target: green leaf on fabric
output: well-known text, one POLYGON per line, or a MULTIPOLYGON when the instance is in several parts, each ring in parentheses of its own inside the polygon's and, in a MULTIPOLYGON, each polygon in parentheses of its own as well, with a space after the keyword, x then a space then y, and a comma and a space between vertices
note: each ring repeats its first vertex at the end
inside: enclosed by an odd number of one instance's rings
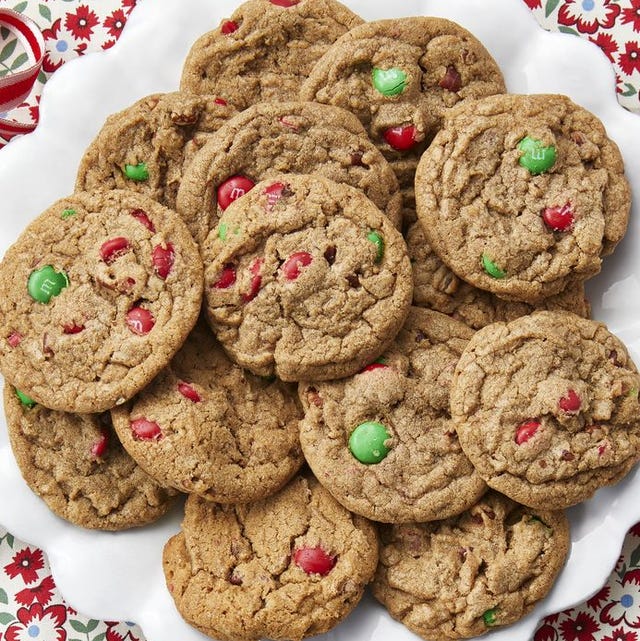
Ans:
POLYGON ((106 637, 106 633, 104 632, 103 632, 93 637, 94 638, 90 641, 104 641, 106 637))
POLYGON ((549 17, 557 7, 559 4, 560 0, 547 0, 545 7, 545 17, 549 17))
POLYGON ((97 620, 91 619, 87 622, 86 627, 86 631, 87 633, 91 632, 96 629, 99 623, 99 621, 97 620))
POLYGON ((632 552, 630 556, 630 565, 634 567, 638 567, 640 564, 640 546, 637 546, 632 552))
POLYGON ((17 56, 13 61, 11 64, 11 70, 14 70, 18 68, 24 64, 28 61, 28 55, 24 52, 23 52, 17 56))
POLYGON ((13 10, 20 13, 24 11, 28 4, 28 1, 24 1, 19 3, 13 7, 13 10))
POLYGON ((40 15, 46 19, 47 21, 51 22, 51 13, 50 8, 43 4, 39 4, 39 11, 40 15))
POLYGON ((639 91, 633 85, 629 83, 625 83, 626 91, 622 92, 621 91, 621 95, 627 97, 635 95, 639 91))
POLYGON ((558 29, 561 33, 565 33, 578 36, 579 35, 577 31, 575 29, 568 27, 563 26, 559 26, 558 29))
POLYGON ((6 625, 10 623, 15 620, 15 616, 12 614, 8 612, 3 612, 1 613, 0 614, 0 624, 6 625))
POLYGON ((16 47, 17 43, 17 38, 8 42, 0 51, 0 62, 7 60, 13 53, 16 47))
POLYGON ((85 625, 80 621, 78 620, 70 619, 69 622, 72 628, 76 631, 82 633, 87 633, 87 629, 85 625))
POLYGON ((5 590, 0 588, 0 603, 7 604, 8 604, 8 599, 7 594, 5 590))

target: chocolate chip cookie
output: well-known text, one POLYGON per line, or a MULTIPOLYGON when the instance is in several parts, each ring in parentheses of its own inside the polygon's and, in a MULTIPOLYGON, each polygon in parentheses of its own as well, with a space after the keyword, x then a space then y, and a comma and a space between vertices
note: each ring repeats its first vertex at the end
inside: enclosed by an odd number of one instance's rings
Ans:
POLYGON ((175 210, 177 192, 186 167, 195 153, 205 142, 236 110, 223 99, 205 95, 199 96, 178 92, 162 94, 154 94, 141 99, 129 107, 108 117, 105 123, 82 157, 78 170, 75 187, 77 191, 127 189, 147 195, 175 210))
POLYGON ((409 228, 405 236, 413 269, 414 281, 413 303, 417 306, 433 309, 452 316, 476 330, 496 321, 509 321, 537 310, 560 310, 571 311, 586 318, 590 317, 590 305, 582 282, 569 283, 566 289, 558 294, 542 300, 534 305, 513 301, 506 301, 489 292, 477 288, 462 280, 449 269, 432 250, 426 239, 420 223, 415 221, 409 228))
POLYGON ((437 312, 413 307, 399 336, 380 358, 352 377, 323 383, 300 383, 299 392, 306 414, 300 425, 300 437, 305 457, 320 482, 348 509, 373 520, 393 523, 442 519, 461 512, 475 503, 487 487, 462 451, 449 412, 449 389, 455 366, 473 331, 465 325, 437 312))
POLYGON ((536 510, 519 505, 496 492, 488 492, 478 503, 457 517, 430 523, 381 526, 380 562, 372 586, 373 595, 387 608, 391 615, 425 640, 441 641, 479 636, 493 628, 515 622, 529 612, 549 591, 568 554, 570 543, 568 521, 562 511, 536 510))
POLYGON ((623 344, 601 323, 581 318, 568 312, 541 311, 506 323, 495 323, 477 332, 469 342, 456 368, 451 390, 451 411, 463 450, 489 486, 526 505, 538 508, 563 508, 589 498, 598 488, 618 482, 638 460, 640 441, 640 404, 638 400, 640 377, 623 344))
POLYGON ((316 62, 336 39, 353 27, 362 23, 362 19, 336 0, 249 0, 239 6, 228 19, 223 20, 217 29, 207 32, 193 44, 184 63, 180 85, 182 91, 199 94, 221 95, 241 110, 255 103, 265 101, 276 102, 296 99, 300 86, 316 62))
POLYGON ((192 332, 169 366, 130 402, 112 411, 113 425, 123 445, 139 464, 163 484, 221 503, 240 503, 258 500, 276 492, 298 471, 303 462, 298 433, 298 422, 302 415, 295 389, 279 381, 262 379, 243 370, 229 360, 207 326, 201 322, 192 332))
POLYGON ((277 494, 263 501, 245 505, 221 506, 191 494, 187 499, 182 532, 170 539, 164 548, 163 563, 167 585, 181 615, 192 625, 213 638, 235 641, 255 641, 265 637, 276 640, 297 640, 328 631, 349 614, 361 599, 365 586, 373 576, 378 558, 377 536, 373 525, 363 518, 350 514, 311 476, 297 476, 277 494))
POLYGON ((418 160, 442 124, 443 116, 448 108, 471 99, 505 92, 504 81, 499 67, 484 46, 469 32, 456 23, 445 19, 422 16, 369 22, 353 28, 334 43, 318 62, 300 90, 300 98, 342 107, 353 112, 366 127, 371 138, 391 163, 400 182, 406 206, 405 215, 409 220, 414 219, 413 200, 414 174, 418 160))
POLYGON ((126 452, 112 430, 108 414, 74 414, 49 410, 9 384, 4 385, 4 406, 10 442, 18 465, 27 484, 47 505, 56 515, 84 528, 107 530, 119 530, 147 524, 161 517, 170 507, 177 492, 163 487, 144 472, 126 452))
POLYGON ((584 280, 600 271, 603 256, 609 254, 625 233, 630 207, 630 191, 619 151, 596 116, 561 95, 504 95, 491 97, 452 109, 447 115, 445 125, 421 159, 416 175, 416 197, 417 213, 431 247, 451 270, 473 285, 508 299, 532 303, 564 290, 569 279, 584 280))
POLYGON ((399 331, 409 311, 412 292, 411 269, 404 240, 385 215, 359 190, 318 176, 283 174, 259 183, 243 197, 231 203, 207 238, 202 251, 207 266, 205 272, 206 312, 209 323, 231 358, 242 366, 261 376, 275 375, 286 381, 331 379, 353 374, 380 355, 399 331))
POLYGON ((79 192, 54 203, 25 229, 17 241, 9 248, 0 264, 0 369, 7 380, 45 407, 69 412, 98 413, 124 402, 151 381, 156 374, 167 365, 197 320, 201 305, 203 265, 195 242, 176 213, 144 195, 122 190, 106 192, 79 192))
POLYGON ((228 121, 197 154, 185 174, 178 193, 177 209, 190 228, 197 241, 202 242, 210 230, 215 227, 221 214, 231 202, 251 189, 255 183, 278 173, 320 174, 332 180, 359 188, 399 227, 401 214, 401 196, 395 174, 383 156, 367 137, 366 132, 356 117, 344 110, 314 103, 280 102, 255 104, 228 121))

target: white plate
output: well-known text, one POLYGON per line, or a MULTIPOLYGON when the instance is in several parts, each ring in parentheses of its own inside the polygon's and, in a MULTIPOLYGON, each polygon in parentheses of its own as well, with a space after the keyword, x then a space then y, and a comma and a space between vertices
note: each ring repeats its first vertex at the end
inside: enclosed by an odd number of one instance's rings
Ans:
MULTIPOLYGON (((202 33, 214 27, 237 6, 236 0, 141 0, 115 49, 72 61, 57 72, 45 89, 41 107, 41 122, 35 133, 12 143, 0 153, 0 255, 15 240, 25 225, 55 200, 72 192, 77 164, 85 148, 108 115, 147 94, 177 89, 182 62, 192 42, 202 33)), ((205 638, 180 620, 164 584, 160 561, 163 544, 179 527, 179 509, 156 525, 122 533, 86 532, 56 518, 26 487, 12 458, 3 419, 0 425, 0 523, 20 538, 43 548, 49 556, 55 581, 71 605, 81 612, 100 619, 132 620, 140 623, 149 641, 200 641, 205 638)), ((561 92, 597 114, 620 146, 632 181, 636 203, 640 196, 640 118, 621 109, 616 100, 614 74, 604 55, 594 46, 578 38, 542 31, 520 0, 405 0, 390 4, 368 0, 345 0, 346 4, 366 19, 419 15, 439 15, 453 19, 474 32, 492 53, 505 73, 508 90, 515 93, 561 92)), ((529 616, 514 626, 490 633, 491 640, 528 641, 540 617, 578 603, 602 586, 617 558, 627 528, 640 518, 640 477, 635 469, 619 486, 599 491, 594 499, 570 510, 573 543, 570 558, 551 594, 529 616)), ((612 257, 607 259, 602 273, 588 284, 594 317, 603 320, 628 345, 635 360, 640 364, 640 267, 636 258, 640 250, 638 208, 635 204, 628 235, 612 257)), ((415 639, 414 635, 392 620, 368 596, 351 617, 323 638, 350 641, 415 639)))

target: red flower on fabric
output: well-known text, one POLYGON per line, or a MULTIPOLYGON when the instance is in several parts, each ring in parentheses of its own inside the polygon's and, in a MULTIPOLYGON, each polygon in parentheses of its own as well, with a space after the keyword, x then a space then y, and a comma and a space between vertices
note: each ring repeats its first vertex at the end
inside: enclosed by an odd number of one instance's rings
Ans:
POLYGON ((562 638, 565 641, 595 641, 595 633, 599 631, 600 627, 596 620, 588 614, 584 612, 577 612, 574 619, 570 618, 560 623, 562 638))
POLYGON ((140 641, 140 637, 137 636, 131 631, 137 628, 137 624, 127 622, 104 621, 107 628, 105 632, 105 641, 140 641))
POLYGON ((136 6, 137 0, 122 0, 121 3, 122 7, 126 10, 127 15, 129 15, 135 7, 136 6))
POLYGON ((66 608, 62 605, 52 605, 46 608, 37 602, 28 608, 21 608, 16 612, 17 620, 9 625, 5 633, 4 641, 21 641, 26 638, 40 639, 50 641, 66 641, 67 633, 63 626, 66 621, 66 608))
POLYGON ((637 641, 637 633, 632 631, 627 631, 621 627, 612 631, 611 636, 603 636, 601 641, 637 641))
MULTIPOLYGON (((622 23, 627 24, 632 23, 634 32, 640 32, 640 0, 630 0, 631 6, 627 7, 622 10, 622 23)), ((638 526, 640 524, 636 524, 632 530, 638 526)), ((633 533, 637 534, 639 533, 635 532, 633 533)))
POLYGON ((541 0, 524 0, 524 1, 531 10, 535 10, 536 9, 541 8, 542 4, 541 5, 541 0))
POLYGON ((608 585, 606 585, 601 589, 589 599, 586 602, 587 606, 593 610, 597 612, 601 609, 601 605, 609 599, 610 593, 610 589, 608 585))
POLYGON ((611 62, 614 63, 614 55, 618 50, 618 45, 610 33, 599 32, 595 37, 591 36, 589 38, 590 41, 599 46, 601 50, 605 53, 611 62))
POLYGON ((579 32, 583 33, 592 34, 596 33, 600 29, 609 29, 613 27, 621 10, 619 5, 611 0, 565 0, 558 11, 558 24, 565 26, 576 27, 579 32))
POLYGON ((68 13, 65 18, 65 26, 76 40, 89 40, 93 34, 93 28, 99 24, 99 19, 96 13, 90 10, 87 5, 80 5, 75 13, 68 13))
POLYGON ((618 55, 618 63, 623 72, 628 76, 632 75, 634 71, 640 72, 640 46, 637 42, 629 41, 625 43, 625 52, 618 55))
POLYGON ((117 39, 120 35, 126 23, 126 18, 123 9, 117 9, 110 14, 103 22, 103 26, 107 29, 110 35, 117 39))
POLYGON ((616 626, 620 625, 624 622, 625 627, 640 628, 640 612, 638 606, 640 602, 640 570, 632 570, 624 575, 621 581, 615 581, 611 584, 612 588, 611 600, 605 605, 600 614, 600 621, 611 626, 616 626))
POLYGON ((53 591, 55 590, 55 584, 51 576, 46 576, 39 585, 31 588, 26 588, 15 594, 15 601, 22 605, 29 606, 35 601, 36 601, 42 605, 47 605, 50 601, 53 595, 53 591))
POLYGON ((42 551, 38 549, 32 551, 28 546, 19 551, 12 559, 12 563, 7 564, 4 568, 5 573, 12 579, 20 575, 25 584, 33 583, 38 577, 37 572, 44 567, 44 563, 42 551))
POLYGON ((534 635, 534 641, 558 641, 558 633, 556 629, 551 625, 547 623, 543 623, 536 631, 534 635))

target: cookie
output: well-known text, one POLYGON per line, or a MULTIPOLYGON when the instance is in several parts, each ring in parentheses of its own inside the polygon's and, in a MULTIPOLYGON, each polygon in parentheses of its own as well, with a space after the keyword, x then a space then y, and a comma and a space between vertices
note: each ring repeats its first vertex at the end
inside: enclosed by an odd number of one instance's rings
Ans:
POLYGON ((169 366, 130 402, 111 411, 114 427, 125 448, 150 475, 166 485, 221 503, 242 503, 258 500, 276 492, 299 470, 303 462, 298 433, 298 421, 303 415, 294 389, 276 380, 265 380, 246 372, 230 361, 205 324, 201 322, 192 332, 169 366))
POLYGON ((299 384, 299 392, 306 414, 300 425, 300 438, 305 457, 317 478, 339 502, 350 510, 373 520, 393 523, 442 519, 461 512, 474 504, 487 488, 461 449, 449 413, 449 389, 455 366, 473 331, 463 324, 437 312, 413 307, 403 328, 383 356, 352 377, 323 383, 307 382, 299 384))
POLYGON ((426 239, 420 223, 415 221, 409 228, 405 236, 413 271, 414 281, 413 304, 417 306, 435 310, 449 315, 476 330, 494 322, 511 320, 531 313, 536 310, 561 310, 570 311, 586 318, 590 316, 590 305, 582 282, 569 283, 566 289, 558 294, 542 300, 534 305, 512 301, 506 301, 489 292, 479 289, 457 277, 439 258, 433 251, 426 239))
POLYGON ((0 369, 7 380, 40 404, 64 412, 99 413, 129 399, 167 365, 197 320, 201 305, 203 267, 196 244, 176 213, 147 197, 123 189, 106 192, 79 192, 54 203, 25 229, 20 238, 8 249, 0 266, 0 289, 4 294, 0 302, 0 369))
POLYGON ((13 452, 24 479, 33 492, 40 496, 55 514, 76 525, 86 528, 105 530, 120 530, 150 523, 162 516, 174 502, 177 492, 163 487, 145 473, 126 452, 111 429, 109 414, 72 414, 47 409, 10 385, 4 384, 4 406, 9 438, 13 452))
POLYGON ((175 210, 177 192, 185 170, 194 154, 205 142, 236 110, 222 99, 211 96, 197 96, 179 92, 162 94, 154 94, 141 99, 129 107, 108 117, 104 125, 84 153, 79 165, 75 187, 76 191, 127 189, 144 194, 175 210))
POLYGON ((355 116, 344 110, 314 103, 285 102, 281 103, 263 103, 252 106, 228 121, 197 154, 184 176, 178 193, 177 209, 190 228, 195 239, 201 242, 216 224, 222 212, 230 202, 252 188, 255 183, 279 173, 319 174, 337 182, 348 184, 361 190, 399 227, 401 212, 401 196, 395 174, 383 156, 368 139, 365 130, 355 116))
POLYGON ((229 18, 222 21, 217 29, 207 32, 193 44, 183 65, 180 88, 188 93, 218 95, 228 100, 241 110, 255 103, 266 101, 273 102, 295 100, 302 82, 309 74, 315 63, 335 40, 354 26, 362 23, 362 19, 336 0, 249 0, 238 7, 229 18))
POLYGON ((333 44, 315 66, 300 90, 300 98, 341 107, 352 111, 366 127, 371 138, 391 163, 402 187, 406 207, 405 214, 410 221, 413 217, 413 185, 416 166, 421 155, 441 126, 444 114, 448 108, 471 99, 505 92, 504 80, 498 65, 478 39, 460 25, 445 19, 421 16, 370 22, 353 28, 333 44))
POLYGON ((441 641, 479 636, 493 628, 513 623, 525 615, 548 593, 567 556, 570 542, 568 521, 562 511, 535 510, 522 506, 495 492, 489 492, 474 506, 457 517, 430 523, 380 526, 380 561, 372 587, 373 595, 387 608, 391 615, 427 641, 441 641))
POLYGON ((411 269, 404 240, 388 219, 361 191, 319 176, 284 174, 259 183, 243 197, 231 203, 207 238, 202 251, 206 266, 205 274, 206 310, 208 320, 219 340, 235 362, 261 376, 276 375, 284 381, 323 380, 351 375, 380 355, 399 331, 409 311, 412 292, 411 269))
POLYGON ((365 519, 348 513, 312 476, 296 476, 282 491, 266 500, 246 505, 222 506, 191 495, 187 499, 181 532, 169 540, 164 549, 163 564, 167 585, 181 615, 192 625, 213 638, 235 641, 256 641, 264 637, 275 640, 297 640, 328 631, 348 615, 361 599, 365 586, 373 576, 378 558, 377 536, 374 526, 365 519))
POLYGON ((495 323, 477 332, 469 342, 456 368, 451 390, 451 412, 463 449, 487 484, 517 501, 535 508, 563 508, 587 499, 600 487, 618 482, 638 460, 640 441, 640 405, 638 399, 640 377, 623 344, 601 323, 581 318, 568 312, 541 311, 506 323, 495 323))
POLYGON ((596 116, 574 103, 565 95, 496 95, 452 109, 447 116, 445 125, 421 159, 416 175, 416 198, 417 214, 430 245, 446 265, 460 277, 479 288, 490 291, 503 298, 533 303, 564 290, 569 279, 584 280, 599 272, 603 256, 609 254, 625 233, 630 207, 630 191, 619 151, 596 116))

